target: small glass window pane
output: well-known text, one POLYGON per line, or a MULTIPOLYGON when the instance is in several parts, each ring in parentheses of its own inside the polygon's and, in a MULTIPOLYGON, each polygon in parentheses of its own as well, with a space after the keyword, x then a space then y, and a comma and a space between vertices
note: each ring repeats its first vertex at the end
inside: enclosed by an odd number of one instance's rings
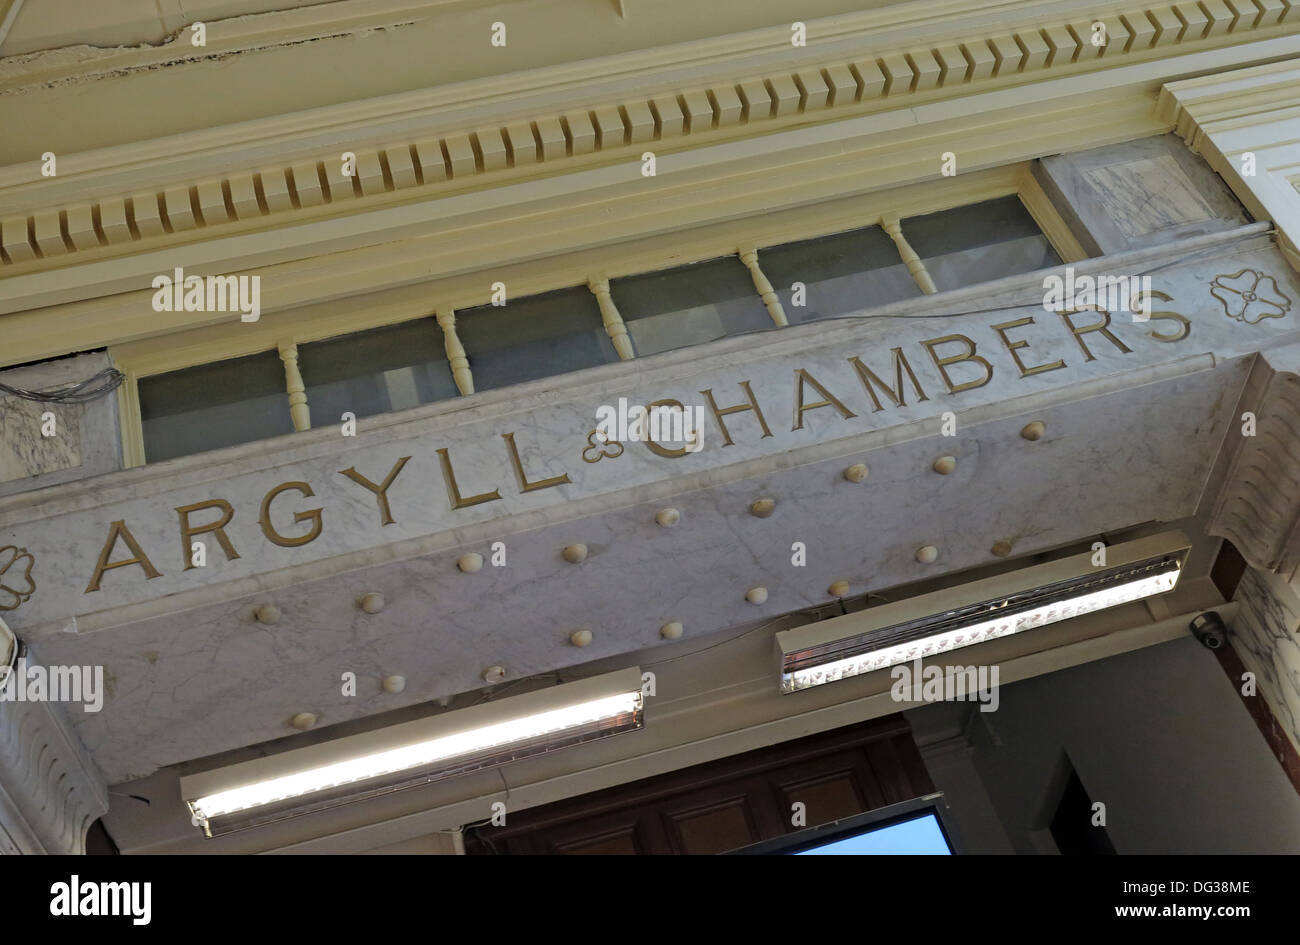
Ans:
POLYGON ((284 369, 277 351, 207 364, 141 379, 138 383, 146 461, 155 462, 294 432, 287 399, 284 369))
POLYGON ((1061 261, 1017 196, 1011 196, 904 220, 902 226, 903 235, 923 261, 938 290, 942 291, 1060 265, 1061 261))
POLYGON ((552 376, 619 360, 604 328, 595 297, 586 285, 512 300, 503 306, 484 305, 457 313, 457 332, 468 355, 476 390, 487 390, 548 376, 552 376))
POLYGON ((775 326, 755 288, 750 272, 736 256, 722 258, 667 270, 612 280, 611 293, 626 324, 638 357, 711 341, 730 335, 771 329, 775 326))
POLYGON ((458 395, 445 353, 444 334, 434 318, 426 318, 298 346, 300 371, 303 375, 313 426, 337 423, 344 411, 362 417, 411 408, 458 395))
POLYGON ((777 291, 790 323, 795 324, 825 318, 852 314, 877 306, 921 295, 921 291, 906 268, 892 239, 877 226, 759 250, 759 266, 777 291), (793 306, 791 285, 801 281, 806 287, 805 306, 793 306))

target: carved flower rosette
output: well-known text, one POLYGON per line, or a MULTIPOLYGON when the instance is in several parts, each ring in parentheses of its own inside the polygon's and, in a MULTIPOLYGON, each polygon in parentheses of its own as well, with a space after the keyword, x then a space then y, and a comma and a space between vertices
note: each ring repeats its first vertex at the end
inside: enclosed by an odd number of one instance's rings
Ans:
POLYGON ((1273 277, 1252 269, 1244 269, 1234 274, 1216 276, 1210 285, 1210 293, 1223 304, 1226 316, 1248 324, 1255 324, 1266 318, 1281 318, 1291 309, 1291 299, 1282 293, 1273 277))
POLYGON ((31 574, 35 558, 25 549, 10 545, 0 548, 0 611, 13 611, 23 604, 37 588, 31 574))

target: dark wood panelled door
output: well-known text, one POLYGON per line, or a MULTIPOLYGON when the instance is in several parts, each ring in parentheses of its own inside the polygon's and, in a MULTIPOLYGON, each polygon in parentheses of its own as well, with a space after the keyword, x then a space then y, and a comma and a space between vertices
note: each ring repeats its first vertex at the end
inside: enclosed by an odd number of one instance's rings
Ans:
POLYGON ((934 792, 934 788, 902 715, 895 715, 758 750, 514 814, 503 827, 484 826, 467 831, 466 848, 470 854, 715 854, 934 792), (793 824, 795 804, 803 805, 805 823, 793 824))

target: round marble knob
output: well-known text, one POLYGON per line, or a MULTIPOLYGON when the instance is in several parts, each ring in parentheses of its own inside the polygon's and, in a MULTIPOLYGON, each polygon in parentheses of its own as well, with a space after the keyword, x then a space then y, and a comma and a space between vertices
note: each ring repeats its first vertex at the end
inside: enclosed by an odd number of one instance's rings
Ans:
POLYGON ((1011 541, 999 540, 994 542, 990 550, 994 556, 1003 557, 1010 555, 1013 547, 1011 541))
POLYGON ((768 596, 768 592, 766 588, 762 586, 755 586, 747 591, 745 596, 747 601, 753 604, 760 605, 766 602, 768 596))
POLYGON ((585 561, 588 556, 588 549, 586 545, 581 543, 565 546, 562 552, 562 556, 567 562, 576 564, 585 561))
POLYGON ((828 588, 828 593, 833 597, 841 598, 847 596, 850 591, 850 582, 843 580, 839 580, 832 583, 828 588))
POLYGON ((495 665, 488 668, 483 672, 482 677, 485 682, 492 683, 500 682, 506 676, 506 670, 501 666, 495 665))
POLYGON ((664 624, 660 629, 660 635, 665 639, 677 639, 681 637, 683 633, 683 624, 678 621, 672 621, 664 624))
POLYGON ((949 455, 937 458, 932 465, 933 472, 943 475, 949 475, 955 470, 956 462, 956 458, 949 455))
POLYGON ((917 561, 921 563, 928 564, 935 562, 938 557, 938 549, 932 545, 925 545, 918 549, 915 556, 917 561))
POLYGON ((382 611, 385 605, 385 598, 381 593, 371 592, 363 595, 358 601, 358 605, 363 612, 373 615, 382 611))
POLYGON ((858 463, 850 466, 845 469, 842 476, 848 481, 855 483, 861 483, 867 479, 869 472, 868 468, 866 464, 858 463))
POLYGON ((570 635, 569 640, 571 644, 576 647, 587 647, 592 641, 592 634, 590 630, 584 629, 574 630, 570 635))
POLYGON ((664 508, 657 513, 656 518, 657 524, 663 527, 670 527, 676 525, 680 519, 680 511, 674 508, 664 508))
POLYGON ((1033 421, 1025 426, 1021 431, 1020 435, 1025 439, 1029 441, 1036 441, 1042 438, 1045 432, 1045 423, 1041 421, 1033 421))
POLYGON ((278 607, 271 603, 262 604, 255 608, 254 613, 255 619, 260 623, 267 625, 271 625, 277 623, 281 617, 281 613, 278 607))
POLYGON ((751 503, 749 507, 750 512, 754 517, 765 518, 769 517, 773 514, 776 504, 776 500, 769 498, 761 498, 751 503))
POLYGON ((303 712, 295 715, 290 721, 290 725, 295 728, 301 730, 306 730, 312 728, 315 724, 317 720, 317 716, 313 713, 309 712, 303 712))
POLYGON ((479 571, 483 565, 483 559, 481 555, 477 553, 468 553, 457 558, 457 566, 459 570, 465 573, 473 573, 479 571))

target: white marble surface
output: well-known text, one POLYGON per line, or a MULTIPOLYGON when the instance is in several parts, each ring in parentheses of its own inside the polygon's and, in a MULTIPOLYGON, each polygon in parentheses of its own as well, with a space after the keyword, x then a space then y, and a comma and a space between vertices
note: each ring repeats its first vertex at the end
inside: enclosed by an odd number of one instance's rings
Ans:
POLYGON ((81 466, 80 441, 82 405, 51 405, 15 396, 0 397, 0 482, 9 482, 81 466), (42 433, 43 417, 46 413, 53 414, 53 436, 47 436, 42 433))
MULTIPOLYGON (((1016 556, 1143 521, 1179 519, 1193 513, 1241 390, 1251 351, 1296 334, 1296 314, 1248 325, 1227 317, 1208 289, 1215 275, 1251 266, 1273 273, 1293 299, 1300 295, 1277 254, 1258 240, 1152 273, 1154 284, 1194 326, 1180 343, 1154 342, 1147 330, 1173 331, 1176 323, 1115 321, 1112 331, 1133 350, 1123 354, 1095 333, 1086 337, 1096 359, 1088 362, 1056 314, 1026 309, 953 316, 840 321, 725 342, 365 422, 355 442, 325 430, 100 478, 93 484, 0 502, 0 544, 18 541, 35 553, 38 593, 9 619, 46 662, 104 663, 110 692, 103 712, 75 717, 79 733, 112 782, 145 775, 160 766, 291 733, 288 718, 312 710, 325 725, 480 687, 483 668, 501 663, 511 679, 658 645, 661 624, 681 619, 689 638, 760 623, 765 617, 825 601, 832 580, 849 580, 855 595, 989 562, 994 540, 1010 540, 1016 556), (587 464, 580 459, 599 404, 676 397, 690 404, 711 387, 721 403, 739 403, 739 380, 750 380, 774 435, 762 439, 751 413, 726 417, 736 445, 723 448, 713 427, 703 452, 667 460, 634 443, 618 458, 587 464), (230 562, 211 539, 208 568, 183 571, 175 507, 215 497, 229 499, 236 511, 228 532, 241 557, 230 562), (990 384, 949 396, 919 340, 961 332, 995 368, 990 384), (930 400, 874 412, 847 359, 856 355, 887 379, 891 347, 902 346, 930 400), (315 499, 281 495, 271 514, 285 534, 299 534, 292 512, 323 507, 321 538, 296 549, 270 545, 256 523, 266 489, 290 479, 310 482, 315 499), (83 593, 110 522, 123 518, 164 576, 148 581, 136 566, 106 572, 102 592, 83 593), (806 368, 857 415, 846 420, 831 408, 811 410, 793 431, 794 369, 806 368), (990 326, 1032 313, 1037 323, 1012 332, 1028 365, 1064 358, 1069 368, 1022 379, 990 326), (338 473, 351 465, 378 482, 400 456, 412 456, 388 493, 396 524, 381 526, 374 496, 338 473), (500 435, 513 431, 532 479, 568 472, 572 484, 520 494, 500 435), (451 510, 435 450, 450 449, 463 495, 499 487, 502 500, 451 510), (461 574, 455 558, 472 549, 490 560, 492 541, 506 543, 508 566, 461 574), (354 599, 374 590, 389 602, 380 615, 364 615, 354 599), (275 626, 258 624, 251 613, 262 602, 275 602, 284 616, 275 626), (760 520, 746 510, 760 496, 777 499, 776 514, 760 520), (384 694, 378 681, 391 672, 407 676, 403 694, 384 694), (577 541, 589 546, 587 561, 569 565, 559 552, 577 541), (1029 420, 1044 420, 1048 434, 1032 444, 1018 433, 1029 420), (861 485, 842 479, 843 468, 862 461, 871 469, 861 485), (929 466, 941 454, 958 457, 955 473, 940 477, 929 466), (655 525, 655 513, 667 504, 682 511, 673 528, 655 525), (924 543, 940 548, 936 564, 918 565, 913 552, 924 543), (760 608, 743 600, 752 585, 767 585, 770 597, 760 608), (577 627, 593 631, 592 645, 578 650, 566 641, 577 627), (808 545, 808 566, 791 567, 793 541, 808 545), (358 674, 358 696, 341 695, 343 672, 358 674), (939 435, 943 411, 956 414, 957 436, 939 435)), ((1022 296, 1041 296, 1041 285, 1020 280, 1022 296)), ((946 303, 941 296, 921 301, 933 313, 946 303)))
POLYGON ((1131 240, 1136 240, 1149 234, 1181 225, 1209 220, 1214 216, 1171 154, 1126 161, 1102 166, 1086 172, 1084 176, 1103 206, 1124 235, 1131 240))
MULTIPOLYGON (((110 395, 87 404, 49 404, 0 393, 0 497, 106 473, 122 468, 115 395, 110 395), (42 434, 42 414, 54 413, 55 435, 50 438, 42 434)), ((0 372, 0 383, 27 390, 47 390, 86 380, 112 363, 104 353, 92 353, 0 372)))
POLYGON ((1266 700, 1273 715, 1296 749, 1300 752, 1300 594, 1275 575, 1248 567, 1234 597, 1242 605, 1234 625, 1234 646, 1247 670, 1255 673, 1260 696, 1266 700))
POLYGON ((1200 234, 1230 230, 1249 221, 1238 200, 1220 176, 1177 135, 1168 134, 1046 157, 1034 169, 1081 240, 1095 254, 1110 254, 1170 243, 1200 234))

